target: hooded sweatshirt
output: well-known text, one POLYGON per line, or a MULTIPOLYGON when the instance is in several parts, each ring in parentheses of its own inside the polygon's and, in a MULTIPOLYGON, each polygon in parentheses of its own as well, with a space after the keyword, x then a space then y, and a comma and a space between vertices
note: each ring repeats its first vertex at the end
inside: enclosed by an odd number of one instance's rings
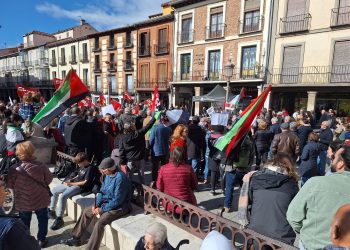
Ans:
MULTIPOLYGON (((290 203, 298 191, 298 185, 296 181, 292 179, 287 175, 276 172, 266 168, 265 168, 253 175, 251 181, 249 189, 249 204, 251 204, 250 219, 249 228, 264 235, 283 242, 287 244, 293 245, 296 236, 292 228, 289 224, 286 218, 286 214, 290 203)), ((270 169, 274 169, 272 165, 270 169)))

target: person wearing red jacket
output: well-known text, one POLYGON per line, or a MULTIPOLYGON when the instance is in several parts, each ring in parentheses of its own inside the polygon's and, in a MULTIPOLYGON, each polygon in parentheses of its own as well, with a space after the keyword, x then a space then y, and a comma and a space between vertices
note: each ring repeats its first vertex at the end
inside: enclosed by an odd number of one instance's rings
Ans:
MULTIPOLYGON (((197 178, 191 166, 187 164, 186 151, 185 147, 177 146, 173 148, 171 155, 171 159, 169 163, 161 167, 158 174, 157 185, 157 189, 164 193, 172 196, 179 199, 190 203, 196 206, 197 202, 194 193, 198 186, 197 178)), ((171 211, 172 209, 171 205, 168 204, 167 211, 171 211)), ((178 206, 175 210, 176 213, 180 213, 180 209, 178 206)))

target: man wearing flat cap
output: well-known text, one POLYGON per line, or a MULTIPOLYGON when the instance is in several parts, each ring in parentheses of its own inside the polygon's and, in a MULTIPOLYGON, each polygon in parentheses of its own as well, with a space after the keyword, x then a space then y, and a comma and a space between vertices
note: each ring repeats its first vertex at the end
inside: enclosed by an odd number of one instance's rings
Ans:
POLYGON ((78 246, 81 244, 80 239, 84 232, 88 227, 90 223, 95 216, 100 215, 100 217, 94 227, 93 231, 86 247, 86 249, 92 250, 99 249, 103 235, 105 226, 115 220, 127 214, 131 211, 131 185, 127 176, 122 172, 117 170, 114 160, 110 158, 105 158, 99 166, 99 170, 106 176, 101 187, 100 191, 97 195, 95 205, 85 208, 71 233, 72 238, 66 240, 62 240, 60 244, 66 244, 72 246, 78 246))

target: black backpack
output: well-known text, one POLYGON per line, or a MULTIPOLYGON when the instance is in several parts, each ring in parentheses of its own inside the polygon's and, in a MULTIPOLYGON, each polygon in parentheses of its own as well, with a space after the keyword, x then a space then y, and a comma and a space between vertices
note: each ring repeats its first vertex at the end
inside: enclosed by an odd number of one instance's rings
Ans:
POLYGON ((55 167, 54 171, 54 175, 59 179, 67 179, 71 176, 77 174, 75 174, 78 169, 76 168, 76 164, 69 160, 63 160, 62 162, 58 162, 55 167))
POLYGON ((9 156, 5 155, 1 161, 0 164, 0 175, 1 179, 5 179, 9 172, 11 166, 12 166, 17 163, 20 163, 20 161, 15 155, 9 156))

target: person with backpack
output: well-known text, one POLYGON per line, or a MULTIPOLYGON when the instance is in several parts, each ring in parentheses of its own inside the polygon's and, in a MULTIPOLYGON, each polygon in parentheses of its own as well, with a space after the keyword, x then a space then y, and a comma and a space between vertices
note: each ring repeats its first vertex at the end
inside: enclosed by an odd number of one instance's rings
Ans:
POLYGON ((234 150, 232 150, 226 159, 223 159, 224 163, 225 176, 226 182, 225 189, 224 210, 227 214, 229 212, 232 204, 233 198, 234 187, 237 182, 242 186, 243 182, 242 181, 244 175, 250 171, 250 168, 253 161, 254 153, 254 148, 252 140, 250 135, 246 135, 242 140, 241 144, 237 146, 234 150))
POLYGON ((90 192, 93 187, 93 181, 96 174, 97 176, 97 171, 88 159, 87 154, 81 152, 76 155, 73 162, 79 166, 79 170, 71 175, 68 180, 65 181, 61 184, 52 189, 52 194, 51 201, 49 211, 49 217, 55 220, 50 228, 53 230, 57 230, 63 227, 64 225, 63 215, 66 208, 67 199, 81 193, 90 192), (57 213, 55 213, 55 209, 58 201, 57 213))

